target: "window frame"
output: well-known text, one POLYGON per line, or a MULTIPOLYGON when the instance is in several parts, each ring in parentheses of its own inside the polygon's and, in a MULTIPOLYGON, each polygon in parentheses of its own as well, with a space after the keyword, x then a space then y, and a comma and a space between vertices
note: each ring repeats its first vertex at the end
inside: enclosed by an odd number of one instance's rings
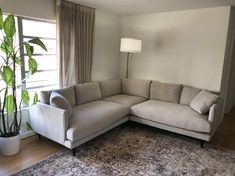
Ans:
MULTIPOLYGON (((54 24, 56 24, 56 22, 49 21, 40 19, 37 19, 25 17, 17 16, 18 26, 18 31, 20 50, 20 59, 22 63, 21 71, 22 89, 29 90, 38 89, 47 87, 58 86, 58 80, 56 81, 57 83, 55 84, 42 85, 42 86, 27 87, 27 80, 25 80, 26 77, 29 72, 30 71, 26 71, 25 64, 25 58, 26 54, 24 52, 24 47, 23 45, 24 39, 31 39, 35 37, 37 37, 42 40, 55 40, 56 42, 56 36, 55 38, 51 37, 46 37, 32 36, 24 35, 23 32, 23 20, 25 20, 39 22, 54 24)), ((49 53, 48 55, 47 53, 41 54, 36 53, 31 56, 55 56, 56 58, 57 53, 53 54, 49 53)), ((37 72, 58 72, 58 65, 56 69, 49 69, 41 70, 37 70, 37 72)))

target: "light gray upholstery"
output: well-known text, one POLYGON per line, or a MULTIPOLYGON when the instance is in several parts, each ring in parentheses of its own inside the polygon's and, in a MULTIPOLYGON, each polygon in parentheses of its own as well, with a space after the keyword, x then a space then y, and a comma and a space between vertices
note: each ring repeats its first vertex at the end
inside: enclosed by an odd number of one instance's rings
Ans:
POLYGON ((134 96, 122 94, 118 95, 117 95, 109 97, 103 99, 104 101, 108 101, 118 103, 128 107, 130 107, 136 104, 146 101, 147 99, 143 97, 134 96))
POLYGON ((58 104, 57 107, 47 105, 52 91, 42 91, 42 97, 41 101, 44 102, 32 107, 30 111, 30 121, 34 131, 71 149, 109 130, 118 125, 130 120, 185 135, 208 141, 210 140, 223 119, 222 111, 223 101, 220 97, 218 101, 211 101, 210 97, 205 98, 199 97, 194 102, 191 100, 197 97, 198 89, 187 86, 182 90, 182 85, 170 84, 155 82, 151 83, 151 98, 150 95, 150 85, 151 81, 144 80, 126 79, 120 80, 119 79, 81 84, 62 89, 54 90, 67 99, 73 107, 71 117, 66 109, 58 104), (203 109, 200 102, 204 102, 206 98, 206 104, 209 109, 209 113, 202 115, 192 109, 189 105, 193 107, 197 106, 200 110, 203 109), (104 97, 101 101, 102 96, 104 97))
POLYGON ((121 79, 111 79, 113 80, 109 80, 101 81, 99 82, 101 91, 102 98, 103 98, 119 94, 121 93, 121 79))
POLYGON ((70 87, 60 88, 62 89, 49 90, 45 90, 40 92, 40 102, 47 104, 50 104, 50 96, 52 91, 54 91, 58 93, 64 97, 70 102, 71 106, 75 106, 75 97, 74 86, 68 86, 70 87))
POLYGON ((174 84, 164 83, 156 81, 154 81, 151 83, 150 94, 150 99, 155 100, 159 100, 169 102, 175 103, 179 103, 180 98, 182 89, 182 85, 178 84, 174 84))
POLYGON ((37 103, 37 105, 30 108, 30 123, 32 127, 35 132, 48 138, 63 145, 66 139, 66 132, 68 128, 69 121, 69 117, 68 112, 62 109, 58 108, 42 103, 37 103))
POLYGON ((182 91, 180 100, 180 104, 189 105, 190 105, 190 104, 193 99, 201 90, 201 89, 196 88, 189 86, 184 86, 182 91))
POLYGON ((54 91, 53 90, 50 96, 50 105, 51 105, 58 108, 63 109, 67 111, 70 117, 72 114, 72 107, 70 103, 69 103, 67 99, 58 93, 54 91))
POLYGON ((101 93, 100 89, 99 84, 98 82, 90 82, 92 83, 87 83, 79 84, 75 85, 75 92, 77 105, 78 105, 90 102, 97 100, 100 100, 101 98, 101 93))
POLYGON ((208 120, 208 116, 204 115, 200 115, 200 114, 192 110, 189 106, 172 103, 165 102, 156 100, 151 100, 147 101, 131 107, 131 113, 132 115, 140 117, 163 124, 167 124, 167 125, 184 129, 193 131, 209 133, 211 129, 210 124, 208 120))
POLYGON ((207 113, 212 105, 217 102, 218 96, 214 94, 204 90, 202 90, 199 94, 195 96, 190 105, 192 109, 193 109, 198 112, 198 113, 203 114, 207 113))
POLYGON ((122 94, 132 95, 136 96, 140 96, 145 98, 149 98, 149 94, 150 86, 151 81, 146 80, 130 79, 122 79, 122 94))
POLYGON ((129 112, 129 108, 119 104, 106 101, 92 101, 94 102, 87 103, 73 108, 73 114, 71 119, 69 128, 67 132, 67 139, 68 139, 72 141, 79 140, 94 133, 99 130, 108 126, 126 116, 129 112))

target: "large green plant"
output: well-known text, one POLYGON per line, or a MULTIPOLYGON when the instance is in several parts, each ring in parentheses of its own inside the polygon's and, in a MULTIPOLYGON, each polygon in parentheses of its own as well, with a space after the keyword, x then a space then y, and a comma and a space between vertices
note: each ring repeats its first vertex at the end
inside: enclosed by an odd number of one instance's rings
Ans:
MULTIPOLYGON (((0 104, 0 137, 9 137, 14 136, 19 134, 22 118, 22 113, 21 113, 23 105, 29 105, 30 99, 29 94, 27 90, 23 90, 21 84, 18 85, 16 81, 17 71, 16 73, 17 67, 22 67, 22 63, 19 51, 20 51, 20 47, 24 47, 26 54, 28 63, 29 71, 29 75, 25 76, 22 82, 26 80, 29 76, 34 74, 37 70, 37 64, 36 59, 32 58, 34 51, 34 45, 38 45, 38 46, 47 51, 47 49, 43 43, 39 38, 34 38, 28 41, 21 44, 16 45, 14 40, 16 31, 15 23, 15 19, 13 14, 7 16, 5 20, 3 18, 2 11, 0 7, 0 47, 1 51, 0 58, 0 104), (21 89, 21 97, 17 97, 17 89, 21 89)), ((38 96, 35 92, 33 99, 33 104, 36 104, 38 100, 38 96)))

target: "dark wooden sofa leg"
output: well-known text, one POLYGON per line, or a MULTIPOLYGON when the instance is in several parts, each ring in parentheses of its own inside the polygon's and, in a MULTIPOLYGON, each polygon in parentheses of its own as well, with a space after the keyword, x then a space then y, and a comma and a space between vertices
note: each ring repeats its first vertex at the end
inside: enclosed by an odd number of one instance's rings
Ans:
POLYGON ((204 141, 202 140, 200 140, 200 147, 203 148, 204 146, 204 141))
POLYGON ((36 134, 38 135, 38 139, 41 140, 42 136, 40 134, 36 134))
POLYGON ((77 155, 76 154, 76 148, 73 148, 72 151, 73 156, 77 155))

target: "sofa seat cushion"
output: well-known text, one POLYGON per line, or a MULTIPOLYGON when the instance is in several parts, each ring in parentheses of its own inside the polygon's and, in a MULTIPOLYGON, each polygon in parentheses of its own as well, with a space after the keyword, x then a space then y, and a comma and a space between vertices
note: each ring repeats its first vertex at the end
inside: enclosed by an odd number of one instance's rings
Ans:
POLYGON ((74 141, 81 139, 90 135, 110 125, 126 116, 129 112, 129 108, 119 104, 106 101, 102 101, 98 100, 100 101, 95 101, 77 106, 73 108, 73 112, 72 117, 70 121, 70 125, 68 130, 67 131, 67 139, 74 141))
POLYGON ((130 107, 137 104, 142 102, 147 101, 147 99, 143 97, 135 96, 128 95, 122 94, 118 95, 109 97, 103 99, 104 101, 108 101, 118 103, 123 105, 127 107, 130 107))
POLYGON ((131 114, 135 116, 136 116, 156 122, 167 125, 192 131, 208 133, 212 130, 211 129, 208 119, 207 115, 202 115, 196 112, 186 105, 182 105, 173 103, 165 102, 157 100, 151 100, 144 102, 131 107, 131 114))

